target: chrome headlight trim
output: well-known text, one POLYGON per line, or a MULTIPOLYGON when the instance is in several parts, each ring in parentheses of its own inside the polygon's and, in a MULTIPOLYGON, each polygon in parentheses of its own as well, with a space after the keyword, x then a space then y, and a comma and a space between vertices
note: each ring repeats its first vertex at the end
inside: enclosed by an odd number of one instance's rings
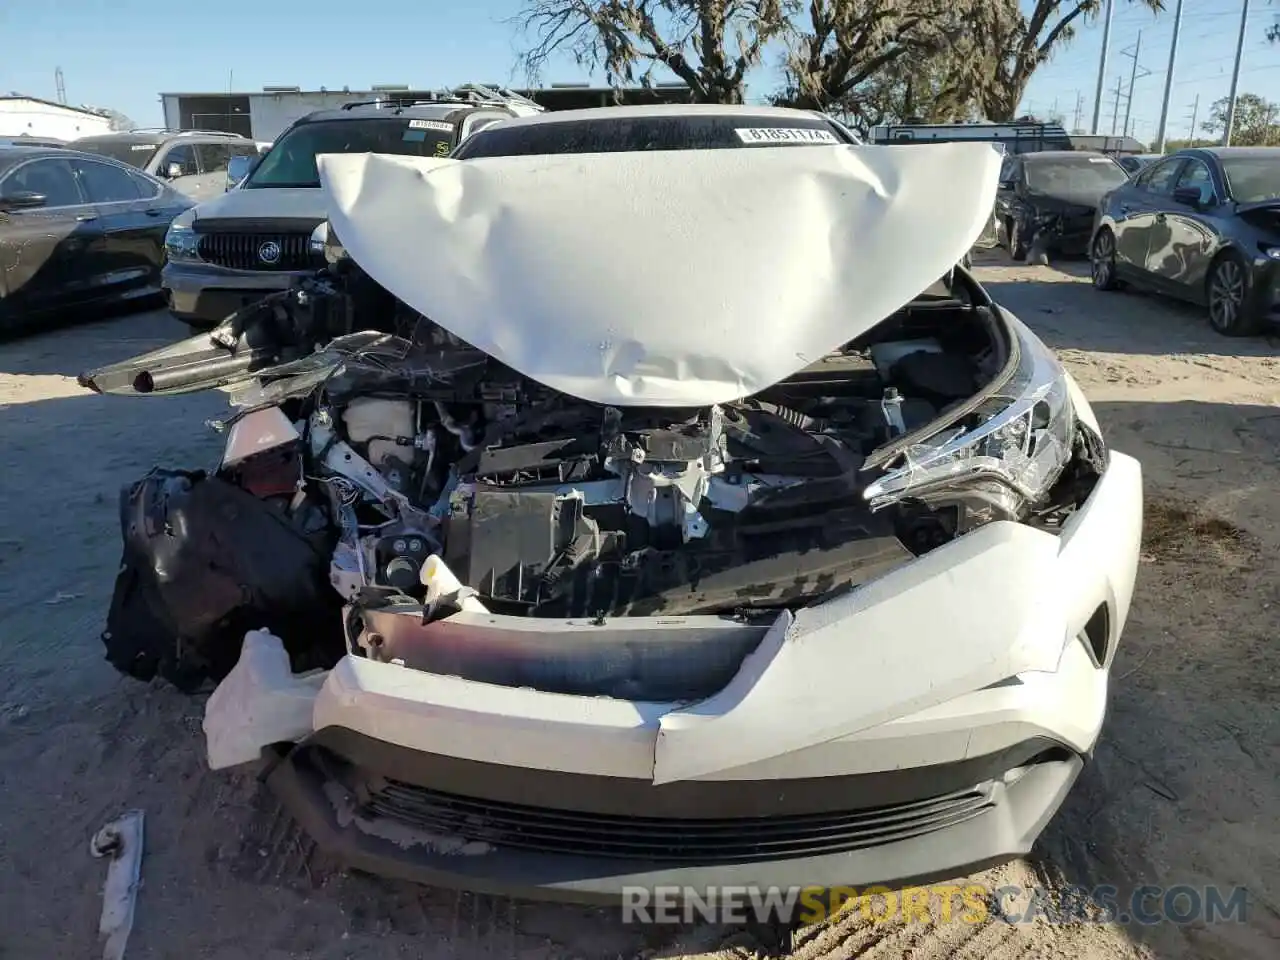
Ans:
POLYGON ((1012 489, 1029 505, 1043 499, 1072 458, 1076 421, 1067 381, 1067 374, 1053 353, 1021 324, 1006 314, 1005 319, 1019 346, 1014 371, 971 412, 978 424, 965 429, 952 422, 941 424, 936 432, 904 448, 889 464, 884 474, 867 486, 863 494, 873 510, 961 482, 992 479, 1012 489))
POLYGON ((169 260, 183 262, 196 262, 200 260, 197 250, 198 240, 193 228, 195 217, 194 206, 175 217, 165 234, 164 242, 165 254, 169 260))

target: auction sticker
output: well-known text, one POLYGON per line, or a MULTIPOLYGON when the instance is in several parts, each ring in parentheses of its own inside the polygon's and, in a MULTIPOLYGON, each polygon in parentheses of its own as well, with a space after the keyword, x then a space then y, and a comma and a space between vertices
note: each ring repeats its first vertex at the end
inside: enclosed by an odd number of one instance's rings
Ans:
POLYGON ((448 132, 452 132, 454 126, 450 123, 445 121, 414 119, 409 121, 409 129, 418 130, 432 130, 448 132))
POLYGON ((742 143, 748 145, 809 144, 838 144, 842 142, 828 130, 800 128, 757 128, 745 127, 736 129, 735 132, 742 143))

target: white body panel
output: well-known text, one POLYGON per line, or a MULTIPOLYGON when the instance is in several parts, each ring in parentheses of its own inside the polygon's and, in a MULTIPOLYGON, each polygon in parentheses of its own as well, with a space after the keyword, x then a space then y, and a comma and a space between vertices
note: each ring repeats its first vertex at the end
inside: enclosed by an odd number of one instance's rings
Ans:
POLYGON ((774 384, 879 323, 939 279, 961 259, 989 221, 1001 158, 983 144, 946 144, 928 147, 806 146, 489 158, 462 161, 379 155, 322 155, 318 161, 334 230, 353 259, 387 290, 452 333, 530 378, 571 396, 615 405, 692 406, 732 401, 774 384))

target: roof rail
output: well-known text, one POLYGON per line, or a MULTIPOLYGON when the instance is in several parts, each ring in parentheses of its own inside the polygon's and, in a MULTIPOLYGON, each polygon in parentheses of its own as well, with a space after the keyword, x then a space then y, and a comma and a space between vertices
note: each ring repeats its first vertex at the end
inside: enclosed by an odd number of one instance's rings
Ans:
POLYGON ((415 106, 437 104, 480 105, 505 106, 518 116, 544 112, 544 108, 531 99, 504 87, 492 87, 471 82, 456 87, 418 93, 408 97, 386 96, 371 100, 352 101, 342 105, 342 109, 348 110, 369 106, 374 106, 392 109, 403 109, 415 106))
POLYGON ((247 139, 241 134, 221 130, 201 129, 178 129, 166 127, 136 127, 127 131, 116 131, 115 133, 127 135, 133 133, 157 133, 170 134, 176 136, 222 136, 240 139, 247 139))
POLYGON ((197 129, 180 130, 175 133, 179 136, 220 136, 239 139, 250 139, 241 134, 228 131, 208 129, 197 129))

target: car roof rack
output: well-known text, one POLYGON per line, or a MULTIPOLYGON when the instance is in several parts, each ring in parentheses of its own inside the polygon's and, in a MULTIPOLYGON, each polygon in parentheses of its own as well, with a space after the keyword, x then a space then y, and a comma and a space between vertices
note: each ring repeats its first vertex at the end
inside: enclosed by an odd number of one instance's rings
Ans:
POLYGON ((546 109, 531 99, 504 87, 494 87, 473 83, 465 83, 456 87, 418 93, 408 97, 385 96, 370 100, 345 102, 340 109, 351 110, 363 107, 372 107, 401 110, 413 107, 441 104, 452 104, 478 106, 505 106, 518 115, 528 115, 542 112, 546 109))
POLYGON ((146 133, 169 134, 175 136, 216 136, 240 139, 247 139, 244 135, 228 131, 205 129, 177 129, 165 127, 136 127, 131 130, 115 132, 121 135, 127 135, 133 133, 146 133))

